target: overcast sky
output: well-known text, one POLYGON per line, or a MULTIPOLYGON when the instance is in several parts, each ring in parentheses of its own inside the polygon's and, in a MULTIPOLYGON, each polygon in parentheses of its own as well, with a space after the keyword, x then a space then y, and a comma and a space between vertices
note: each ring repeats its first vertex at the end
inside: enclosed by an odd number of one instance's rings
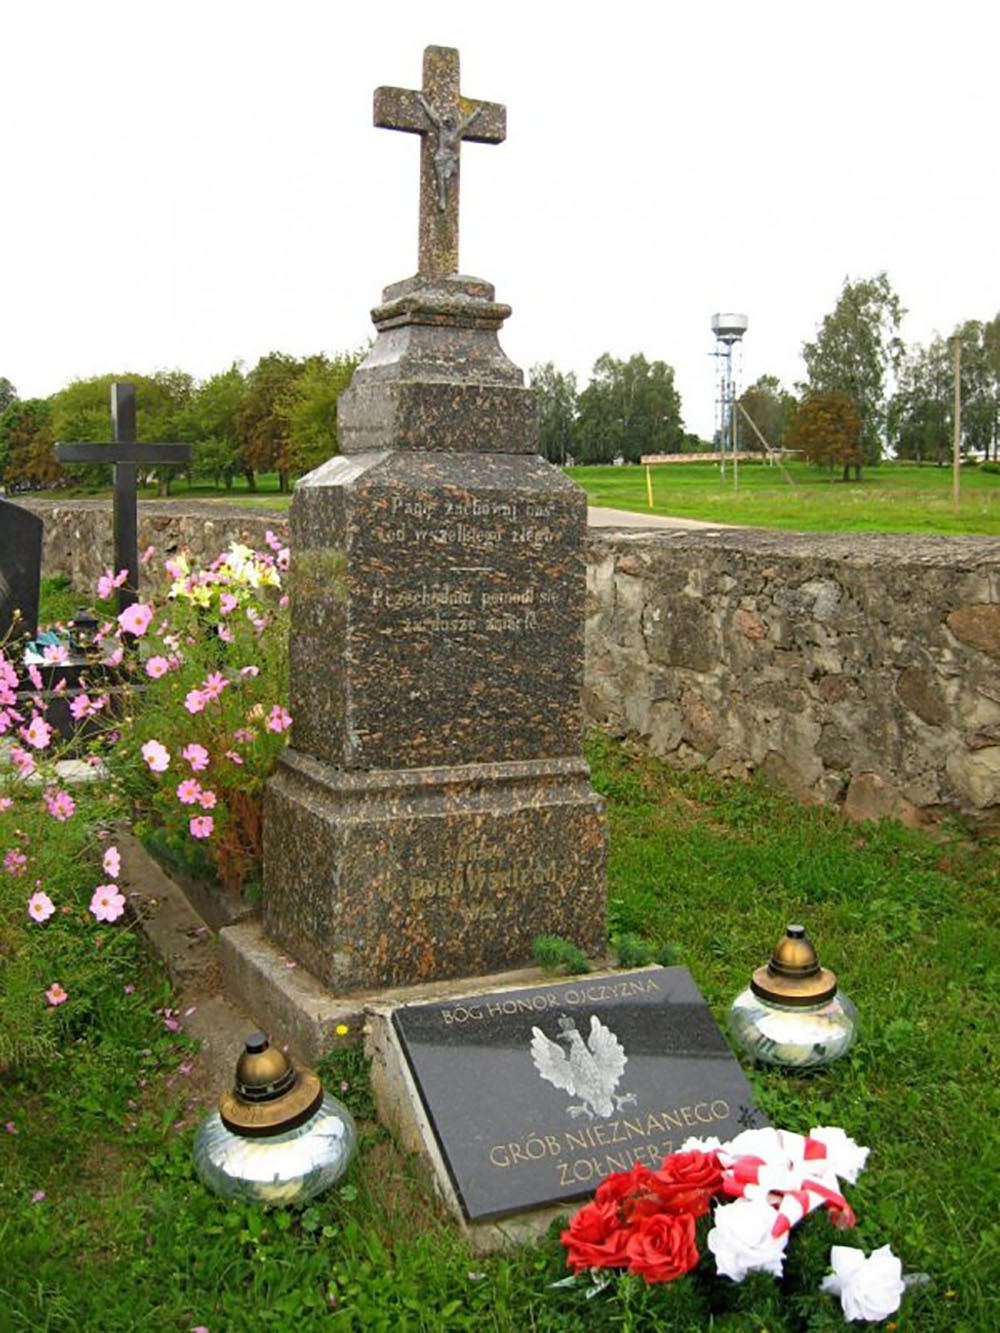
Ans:
POLYGON ((462 153, 461 269, 492 281, 514 311, 501 340, 521 367, 547 359, 585 379, 597 355, 641 352, 674 365, 687 427, 710 434, 715 390, 710 317, 717 309, 747 313, 743 382, 769 371, 791 384, 804 373, 798 351, 835 302, 843 281, 886 270, 909 313, 903 332, 911 342, 1000 310, 999 7, 994 3, 843 3, 704 2, 504 3, 169 0, 23 3, 4 6, 0 125, 2 142, 0 370, 24 396, 49 394, 74 377, 180 367, 202 377, 275 349, 297 354, 354 347, 367 337, 381 288, 416 268, 418 153, 416 137, 372 128, 372 90, 380 83, 419 87, 422 47, 434 43, 461 49, 463 93, 508 105, 508 139, 502 146, 467 144, 462 153))

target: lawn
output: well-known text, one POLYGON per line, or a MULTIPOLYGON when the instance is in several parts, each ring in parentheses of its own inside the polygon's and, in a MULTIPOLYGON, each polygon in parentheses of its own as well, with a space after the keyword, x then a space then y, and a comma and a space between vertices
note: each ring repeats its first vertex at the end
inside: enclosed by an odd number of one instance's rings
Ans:
MULTIPOLYGON (((1000 535, 1000 475, 965 466, 961 473, 962 499, 958 515, 953 508, 951 468, 888 462, 866 470, 862 482, 843 482, 835 475, 798 462, 787 462, 782 469, 757 463, 740 465, 737 488, 729 471, 723 483, 716 465, 705 463, 655 465, 650 468, 655 506, 649 510, 645 467, 572 467, 566 471, 587 490, 589 504, 715 522, 806 531, 865 531, 988 534, 1000 535)), ((171 487, 173 501, 207 500, 287 510, 291 496, 279 494, 277 474, 260 474, 255 492, 250 492, 241 476, 228 491, 176 479, 171 487)), ((155 487, 139 492, 143 499, 157 499, 155 487)), ((51 492, 51 498, 66 498, 67 491, 51 492)))
MULTIPOLYGON (((773 1122, 804 1131, 816 1123, 839 1124, 872 1150, 868 1168, 849 1193, 859 1224, 845 1239, 817 1215, 796 1231, 785 1282, 759 1275, 741 1286, 690 1278, 647 1289, 635 1278, 593 1300, 551 1285, 566 1274, 558 1238, 488 1260, 469 1254, 435 1204, 418 1170, 372 1121, 366 1074, 359 1054, 341 1055, 322 1071, 362 1121, 362 1151, 345 1183, 303 1210, 272 1211, 218 1202, 197 1184, 189 1161, 196 1109, 190 1105, 189 1044, 156 1014, 172 1000, 159 966, 137 949, 108 970, 106 993, 67 1031, 57 1059, 0 1074, 0 1239, 0 1328, 36 1333, 61 1330, 167 1333, 326 1329, 591 1333, 719 1330, 790 1333, 844 1329, 838 1304, 817 1291, 832 1240, 870 1248, 890 1242, 908 1270, 930 1274, 930 1286, 907 1296, 897 1327, 972 1333, 999 1326, 1000 1236, 995 1144, 1000 1069, 995 1036, 1000 973, 997 849, 952 836, 934 840, 891 823, 854 829, 828 809, 805 809, 763 785, 730 783, 672 771, 665 763, 595 737, 590 748, 595 784, 608 801, 611 838, 610 923, 613 930, 636 932, 689 966, 718 1018, 790 920, 802 918, 859 1009, 862 1036, 851 1054, 828 1073, 805 1077, 752 1071, 756 1096, 773 1122)), ((21 882, 0 875, 2 912, 23 910, 21 882)))
POLYGON ((721 481, 717 466, 707 463, 653 465, 650 469, 655 504, 649 509, 645 467, 573 467, 567 471, 586 488, 589 504, 717 522, 802 531, 863 531, 986 534, 1000 535, 1000 475, 965 466, 961 472, 961 505, 957 515, 952 504, 952 469, 889 462, 865 470, 862 482, 842 482, 838 476, 794 461, 779 468, 757 463, 739 466, 738 488, 728 467, 725 481, 721 481))

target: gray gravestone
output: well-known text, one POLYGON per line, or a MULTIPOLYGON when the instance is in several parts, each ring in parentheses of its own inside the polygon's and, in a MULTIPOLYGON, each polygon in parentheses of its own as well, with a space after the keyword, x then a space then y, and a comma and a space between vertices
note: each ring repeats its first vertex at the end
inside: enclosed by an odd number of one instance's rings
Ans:
POLYGON ((433 46, 425 52, 423 90, 378 89, 375 123, 421 134, 420 273, 387 289, 373 317, 379 336, 340 402, 338 431, 342 452, 298 483, 292 505, 291 743, 268 787, 264 828, 264 924, 269 935, 334 990, 379 987, 494 971, 530 960, 534 936, 556 933, 595 953, 605 941, 605 829, 581 749, 586 502, 584 491, 538 456, 536 400, 498 344, 497 333, 509 313, 486 281, 458 275, 458 152, 462 137, 498 143, 506 129, 504 108, 458 96, 458 52, 433 46))
POLYGON ((686 968, 674 967, 553 983, 395 1009, 392 1023, 463 1216, 471 1223, 591 1195, 603 1177, 639 1163, 654 1170, 689 1137, 731 1139, 743 1129, 767 1123, 754 1106, 750 1086, 686 968))
POLYGON ((12 630, 18 637, 34 638, 37 632, 43 533, 43 523, 40 517, 19 506, 0 499, 0 644, 12 630))

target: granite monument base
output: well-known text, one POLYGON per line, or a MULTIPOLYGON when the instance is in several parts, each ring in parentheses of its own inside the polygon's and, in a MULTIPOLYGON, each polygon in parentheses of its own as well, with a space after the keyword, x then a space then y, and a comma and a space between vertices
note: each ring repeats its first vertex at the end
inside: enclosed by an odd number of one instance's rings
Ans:
POLYGON ((288 749, 268 785, 264 816, 264 856, 270 872, 262 917, 267 934, 328 987, 339 992, 482 974, 520 966, 531 961, 533 940, 544 933, 564 936, 590 955, 602 953, 605 941, 605 840, 602 804, 590 788, 588 767, 582 759, 570 758, 358 773, 335 769, 309 756, 288 749))

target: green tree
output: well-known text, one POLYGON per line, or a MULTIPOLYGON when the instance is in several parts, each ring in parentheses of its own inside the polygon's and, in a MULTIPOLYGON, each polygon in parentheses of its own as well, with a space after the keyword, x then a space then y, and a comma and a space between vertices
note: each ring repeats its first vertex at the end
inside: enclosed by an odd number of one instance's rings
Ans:
POLYGON ((278 471, 279 489, 284 493, 289 490, 291 472, 287 421, 281 412, 281 404, 288 395, 294 382, 303 372, 303 365, 295 357, 279 352, 272 352, 260 358, 247 377, 245 398, 238 417, 237 430, 240 448, 241 466, 251 490, 255 490, 255 472, 260 471, 278 471))
POLYGON ((791 448, 798 450, 806 460, 820 467, 843 467, 843 481, 849 480, 850 467, 854 467, 856 479, 860 480, 864 458, 860 417, 852 397, 843 391, 809 393, 798 406, 788 432, 788 442, 791 448))
POLYGON ((610 462, 619 456, 630 462, 638 462, 643 454, 680 452, 684 438, 680 396, 675 386, 673 368, 661 361, 648 362, 642 353, 633 354, 628 361, 618 361, 605 352, 595 363, 590 381, 578 398, 577 460, 581 462, 610 462))
POLYGON ((0 376, 0 412, 5 411, 8 406, 17 400, 17 393, 15 387, 7 378, 0 376))
POLYGON ((901 361, 905 350, 897 334, 905 312, 884 271, 872 278, 852 282, 846 278, 835 309, 823 319, 815 341, 804 343, 802 351, 808 374, 807 392, 811 394, 845 393, 854 403, 860 423, 860 437, 863 461, 870 464, 879 462, 887 421, 887 376, 901 361))
POLYGON ((52 410, 50 401, 42 398, 11 402, 0 415, 0 476, 8 487, 15 490, 26 486, 48 486, 57 484, 63 471, 55 461, 53 450, 52 410))
POLYGON ((576 378, 574 372, 562 373, 550 361, 530 367, 528 384, 537 392, 539 412, 539 452, 551 463, 565 464, 570 457, 576 457, 575 438, 577 411, 577 391, 576 378))
POLYGON ((896 389, 887 412, 887 432, 897 457, 918 462, 944 463, 950 456, 952 431, 953 389, 952 353, 945 340, 936 336, 927 347, 916 344, 908 348, 898 368, 896 389))
MULTIPOLYGON (((797 407, 795 396, 783 388, 777 376, 763 375, 741 395, 739 402, 752 420, 771 448, 777 450, 784 446, 788 429, 797 407)), ((753 431, 741 421, 743 448, 759 449, 760 445, 753 431)))
POLYGON ((242 470, 238 421, 246 399, 246 380, 241 362, 234 362, 226 371, 216 374, 196 387, 186 409, 182 438, 190 439, 194 447, 192 466, 193 474, 200 478, 210 478, 217 488, 221 481, 229 490, 236 475, 242 470))
POLYGON ((360 351, 337 353, 332 359, 320 354, 305 358, 300 374, 291 381, 283 395, 277 401, 276 410, 284 425, 279 465, 287 473, 303 473, 311 470, 338 452, 337 421, 337 405, 340 394, 348 387, 364 352, 360 351))

